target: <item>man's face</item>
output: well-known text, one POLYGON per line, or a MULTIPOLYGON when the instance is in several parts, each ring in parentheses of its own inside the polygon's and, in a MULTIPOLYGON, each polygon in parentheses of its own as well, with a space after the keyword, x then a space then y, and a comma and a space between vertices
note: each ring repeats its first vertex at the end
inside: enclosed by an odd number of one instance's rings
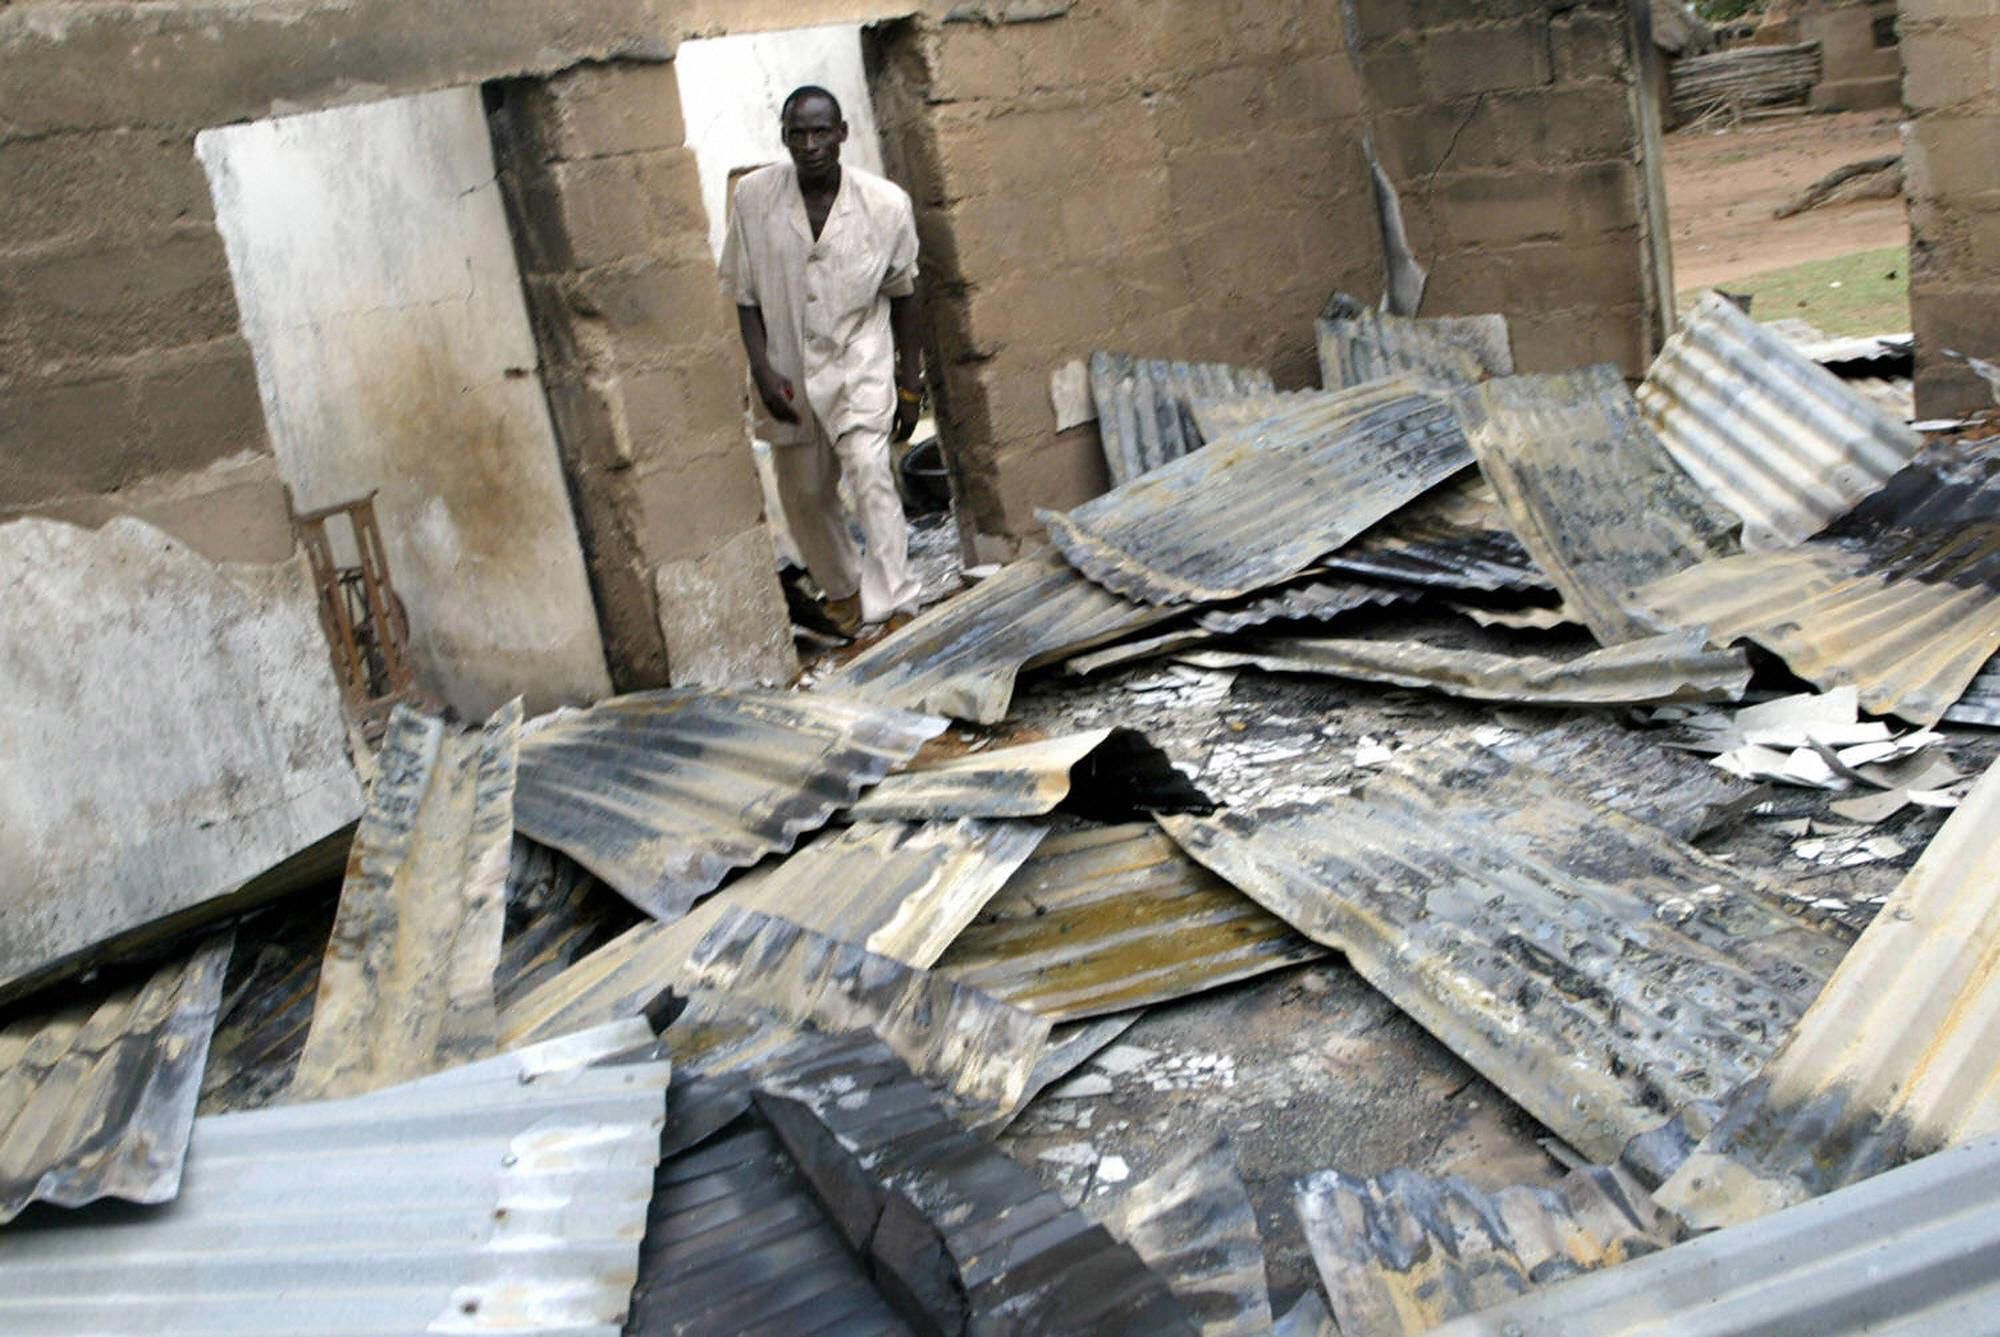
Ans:
POLYGON ((841 147, 847 137, 847 125, 837 115, 831 103, 820 97, 807 97, 794 104, 782 126, 783 140, 802 180, 813 184, 827 179, 838 165, 841 147))

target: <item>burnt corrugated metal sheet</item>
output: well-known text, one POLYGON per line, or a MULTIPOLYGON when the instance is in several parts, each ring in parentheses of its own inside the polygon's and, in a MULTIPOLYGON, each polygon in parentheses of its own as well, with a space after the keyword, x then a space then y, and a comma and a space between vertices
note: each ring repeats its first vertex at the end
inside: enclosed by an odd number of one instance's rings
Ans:
POLYGON ((1529 1112, 1586 1155, 1608 1164, 1633 1139, 1685 1108, 1719 1100, 1758 1072, 1836 965, 1845 942, 1786 915, 1765 885, 1679 841, 1588 800, 1551 777, 1477 749, 1452 745, 1404 753, 1357 798, 1330 797, 1316 808, 1159 819, 1185 849, 1307 935, 1343 951, 1366 979, 1529 1112))
POLYGON ((2000 657, 1988 661, 1959 697, 1945 712, 1942 718, 1948 722, 2000 727, 2000 657))
POLYGON ((660 1143, 668 1067, 658 1061, 584 1067, 652 1040, 643 1022, 493 1059, 356 1098, 197 1119, 179 1198, 144 1213, 91 1211, 0 1233, 0 1330, 17 1335, 98 1332, 183 1332, 209 1335, 536 1332, 614 1335, 626 1316, 660 1143))
POLYGON ((521 743, 515 822, 523 834, 567 853, 656 918, 670 921, 719 884, 729 871, 791 847, 801 834, 816 829, 944 728, 944 721, 829 693, 691 689, 640 693, 607 701, 586 711, 566 712, 530 731, 521 743))
POLYGON ((1207 810, 1212 804, 1141 731, 1122 727, 1097 729, 958 757, 888 777, 848 811, 854 821, 929 820, 965 817, 1032 817, 1061 809, 1091 817, 1129 817, 1141 812, 1207 810))
POLYGON ((1197 398, 1191 402, 1191 414, 1203 440, 1210 441, 1255 425, 1267 419, 1297 410, 1311 400, 1326 398, 1327 391, 1286 391, 1266 390, 1260 392, 1235 394, 1225 398, 1197 398))
POLYGON ((1326 675, 1428 689, 1469 699, 1555 705, 1604 705, 1740 699, 1751 675, 1743 652, 1707 649, 1705 634, 1697 630, 1632 641, 1565 659, 1528 655, 1507 655, 1414 642, 1300 637, 1247 640, 1228 649, 1199 651, 1183 656, 1185 662, 1212 668, 1253 667, 1273 672, 1326 675))
POLYGON ((1829 1337, 1990 1333, 2000 1330, 2000 1139, 1990 1138, 1933 1156, 1739 1228, 1713 1233, 1646 1258, 1568 1282, 1440 1328, 1433 1337, 1734 1337, 1744 1334, 1793 1334, 1829 1337))
POLYGON ((1805 102, 1813 88, 1821 81, 1821 48, 1817 41, 1785 46, 1747 46, 1676 60, 1669 65, 1669 98, 1673 123, 1680 125, 1712 112, 1736 112, 1744 108, 1805 102))
POLYGON ((1643 421, 1616 367, 1602 364, 1567 374, 1514 377, 1481 385, 1461 399, 1470 439, 1518 537, 1561 591, 1566 604, 1606 646, 1656 632, 1636 616, 1626 595, 1651 581, 1736 550, 1736 520, 1680 470, 1643 421))
MULTIPOLYGON (((953 1094, 961 1108, 979 1111, 975 1122, 988 1122, 1024 1102, 1032 1069, 1048 1039, 1051 1021, 938 974, 916 969, 772 916, 730 907, 691 951, 681 979, 687 989, 711 990, 790 1023, 806 1023, 825 1031, 866 1030, 878 1036, 914 1069, 953 1094)), ((694 1065, 701 1072, 717 1071, 713 1061, 694 1065)))
POLYGON ((1595 711, 1541 732, 1498 743, 1494 748, 1510 761, 1559 776, 1570 788, 1629 817, 1690 842, 1715 824, 1719 817, 1744 804, 1756 790, 1694 754, 1662 745, 1654 735, 1618 724, 1595 711))
POLYGON ((1220 638, 1218 634, 1197 626, 1185 625, 1174 630, 1117 644, 1071 658, 1063 666, 1064 673, 1075 676, 1085 676, 1211 643, 1220 638))
POLYGON ((0 1223, 10 1222, 32 1200, 73 1208, 105 1197, 150 1204, 171 1200, 179 1189, 202 1073, 220 1003, 232 941, 226 933, 196 950, 98 998, 13 1021, 0 1030, 0 1223))
POLYGON ((1240 596, 1292 576, 1472 462, 1456 416, 1444 399, 1403 380, 1369 385, 1326 398, 1209 444, 1206 448, 1065 513, 1037 512, 1066 558, 1092 580, 1119 594, 1153 605, 1220 600, 1240 596))
POLYGON ((849 1244, 864 1255, 884 1289, 907 1315, 929 1330, 947 1332, 1194 1334, 1197 1329, 1182 1306, 1130 1249, 1047 1192, 1031 1172, 954 1122, 920 1082, 877 1041, 856 1034, 830 1041, 818 1062, 769 1079, 757 1102, 849 1244))
POLYGON ((1709 292, 1697 304, 1656 359, 1637 395, 1646 420, 1688 476, 1743 519, 1742 546, 1753 551, 1786 548, 1807 539, 1877 490, 1914 457, 1922 441, 1917 434, 1719 295, 1709 292))
POLYGON ((1122 637, 1174 616, 1177 610, 1132 603, 1086 579, 1055 554, 1026 557, 921 616, 855 658, 823 683, 824 688, 892 706, 932 711, 985 725, 1004 720, 1019 672, 1122 637))
POLYGON ((1334 1170, 1319 1171, 1299 1182, 1295 1204, 1298 1214, 1343 1337, 1416 1337, 1453 1318, 1491 1308, 1551 1284, 1657 1252, 1672 1242, 1674 1226, 1633 1179, 1616 1168, 1593 1166, 1574 1171, 1553 1188, 1511 1186, 1490 1194, 1457 1177, 1436 1179, 1401 1168, 1373 1178, 1354 1178, 1334 1170))
POLYGON ((1457 590, 1554 591, 1554 587, 1509 527, 1506 515, 1492 486, 1475 472, 1432 491, 1382 522, 1339 551, 1322 558, 1317 565, 1327 571, 1418 586, 1457 590))
POLYGON ((1273 1324, 1262 1243, 1253 1207, 1226 1140, 1177 1155, 1153 1175, 1131 1188, 1101 1220, 1113 1235, 1127 1243, 1166 1283, 1207 1337, 1269 1337, 1273 1324))
POLYGON ((1897 1163, 2000 1130, 2000 856, 2000 766, 1985 774, 1878 914, 1762 1077, 1732 1099, 1722 1121, 1658 1196, 1697 1228, 1737 1223, 1859 1180, 1897 1163))
POLYGON ((1319 321, 1316 327, 1322 383, 1329 391, 1348 388, 1406 373, 1438 385, 1468 385, 1488 377, 1512 375, 1514 369, 1506 317, 1498 314, 1438 318, 1402 317, 1358 308, 1346 318, 1319 321))
POLYGON ((498 1047, 494 979, 503 937, 521 709, 518 698, 476 730, 448 730, 444 722, 398 706, 384 736, 319 978, 312 1022, 289 1092, 293 1101, 356 1095, 485 1056, 498 1047))
POLYGON ((1140 358, 1100 351, 1090 358, 1090 380, 1105 460, 1115 487, 1198 449, 1204 439, 1190 411, 1191 400, 1271 391, 1274 385, 1267 370, 1216 363, 1192 363, 1140 358))
POLYGON ((753 1112, 701 1146, 661 1164, 656 1179, 626 1333, 633 1337, 715 1333, 893 1335, 911 1331, 880 1293, 866 1269, 836 1231, 767 1124, 753 1112))
POLYGON ((772 868, 756 870, 673 924, 641 924, 525 996, 501 1017, 502 1034, 515 1043, 635 1014, 654 996, 680 978, 690 951, 730 909, 747 909, 784 918, 805 928, 856 943, 882 956, 927 968, 1034 851, 1046 829, 1026 822, 963 820, 924 824, 866 823, 829 835, 772 868))
POLYGON ((1318 957, 1324 950, 1186 855, 1151 823, 1088 829, 1051 836, 936 963, 939 973, 1057 1021, 1106 1014, 1165 1001, 1318 957))
POLYGON ((1232 634, 1277 621, 1329 621, 1355 609, 1411 601, 1425 593, 1418 587, 1399 587, 1322 577, 1290 585, 1232 607, 1211 609, 1198 615, 1197 626, 1216 634, 1232 634))

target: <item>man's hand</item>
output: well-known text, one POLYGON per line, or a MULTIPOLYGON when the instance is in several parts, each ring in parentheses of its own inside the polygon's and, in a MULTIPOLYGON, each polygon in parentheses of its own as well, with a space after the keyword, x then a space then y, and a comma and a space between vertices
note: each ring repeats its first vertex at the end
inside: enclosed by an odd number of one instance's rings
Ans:
POLYGON ((771 416, 778 422, 792 424, 800 421, 798 412, 793 403, 794 391, 791 383, 767 366, 753 368, 753 380, 762 403, 771 416))
POLYGON ((896 443, 904 442, 912 436, 921 415, 921 391, 914 387, 905 387, 899 384, 893 438, 896 443))

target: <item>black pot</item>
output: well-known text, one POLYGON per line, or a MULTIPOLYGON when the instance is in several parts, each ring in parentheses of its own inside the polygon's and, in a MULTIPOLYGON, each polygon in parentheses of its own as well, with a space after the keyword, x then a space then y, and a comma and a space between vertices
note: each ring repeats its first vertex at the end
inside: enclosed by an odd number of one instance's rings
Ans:
POLYGON ((912 447, 902 461, 901 468, 904 490, 914 514, 931 514, 947 509, 951 500, 950 488, 941 445, 937 438, 933 437, 912 447))

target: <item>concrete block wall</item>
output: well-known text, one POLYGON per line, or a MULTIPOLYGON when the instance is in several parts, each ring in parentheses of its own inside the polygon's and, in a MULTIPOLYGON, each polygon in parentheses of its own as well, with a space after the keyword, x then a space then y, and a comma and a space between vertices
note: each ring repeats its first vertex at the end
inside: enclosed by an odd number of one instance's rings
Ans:
POLYGON ((1916 405, 1919 418, 1953 416, 1994 405, 1991 389, 1963 363, 1943 356, 1945 348, 2000 362, 2000 0, 1900 0, 1899 23, 1903 68, 1905 187, 1911 230, 1910 306, 1917 343, 1916 405))
POLYGON ((672 64, 616 62, 583 66, 546 80, 509 81, 488 98, 498 160, 541 356, 541 370, 557 428, 615 682, 622 689, 750 677, 787 681, 795 667, 784 613, 745 421, 745 371, 733 314, 723 299, 706 239, 707 223, 694 156, 686 146, 672 64), (699 613, 700 634, 679 635, 694 616, 695 589, 710 591, 726 606, 699 613))

